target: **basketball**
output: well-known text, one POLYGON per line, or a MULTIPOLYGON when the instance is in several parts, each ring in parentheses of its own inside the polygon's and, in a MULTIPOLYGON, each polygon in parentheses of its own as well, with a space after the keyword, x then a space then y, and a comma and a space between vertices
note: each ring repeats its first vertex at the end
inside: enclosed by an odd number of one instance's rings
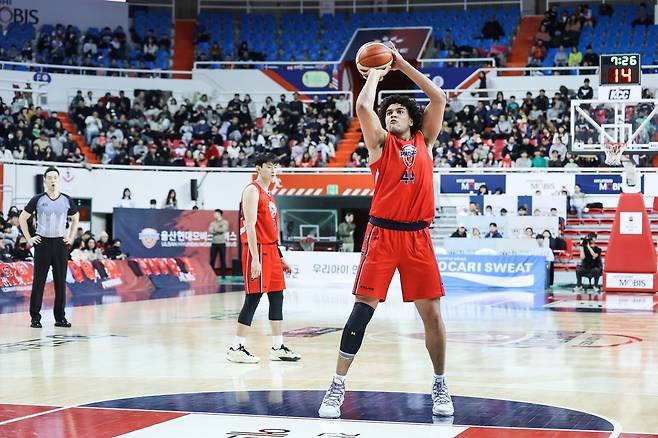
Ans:
POLYGON ((393 63, 393 53, 389 47, 382 43, 374 42, 363 44, 357 53, 356 58, 357 67, 362 74, 365 74, 370 68, 381 69, 386 69, 393 63))

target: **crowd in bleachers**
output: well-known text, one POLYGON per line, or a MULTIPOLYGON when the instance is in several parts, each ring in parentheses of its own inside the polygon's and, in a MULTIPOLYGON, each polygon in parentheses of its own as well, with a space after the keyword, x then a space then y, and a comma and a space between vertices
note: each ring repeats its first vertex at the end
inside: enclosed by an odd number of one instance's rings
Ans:
MULTIPOLYGON (((91 27, 83 31, 76 26, 59 24, 55 25, 45 24, 37 28, 30 24, 9 23, 3 30, 0 40, 0 61, 64 65, 69 68, 60 70, 71 73, 86 73, 71 68, 76 66, 114 68, 149 69, 170 70, 171 34, 171 16, 164 11, 136 11, 132 27, 127 34, 121 25, 113 29, 109 27, 99 28, 91 27)), ((27 70, 26 66, 4 65, 4 69, 27 70)), ((110 71, 107 75, 114 75, 110 71)))
MULTIPOLYGON (((642 53, 644 64, 652 64, 656 56, 656 44, 658 40, 658 26, 653 26, 654 22, 652 6, 642 2, 615 5, 605 2, 594 8, 585 3, 575 7, 560 8, 554 3, 545 14, 539 30, 535 36, 535 40, 528 63, 530 67, 562 67, 599 66, 599 53, 642 53)), ((568 74, 570 70, 554 70, 553 74, 568 74)), ((545 71, 528 73, 529 74, 545 74, 545 71)), ((594 73, 594 69, 585 72, 594 73)))
MULTIPOLYGON (((19 216, 21 212, 16 206, 11 206, 5 217, 0 210, 0 263, 5 262, 33 261, 34 255, 33 250, 29 245, 21 230, 19 223, 19 216)), ((73 261, 107 259, 124 259, 128 256, 121 251, 121 242, 117 239, 112 240, 106 231, 99 233, 98 239, 89 231, 78 228, 77 235, 70 249, 69 258, 73 261)), ((34 216, 28 220, 28 225, 31 235, 35 236, 36 224, 34 216)))
POLYGON ((258 106, 248 95, 237 95, 224 105, 214 97, 199 93, 180 102, 169 93, 155 90, 137 91, 132 99, 121 92, 115 96, 108 93, 98 99, 90 92, 85 95, 80 90, 71 101, 70 118, 84 136, 91 149, 102 162, 112 164, 167 165, 195 167, 250 167, 255 153, 265 151, 273 152, 279 157, 282 165, 297 167, 323 167, 335 154, 335 146, 348 126, 351 104, 343 94, 336 100, 329 94, 323 101, 317 96, 305 103, 296 92, 291 99, 282 94, 277 103, 269 96, 258 106))
POLYGON ((0 160, 10 161, 14 159, 19 160, 70 162, 76 163, 86 161, 80 147, 69 132, 64 129, 61 122, 54 114, 34 105, 30 93, 17 93, 10 104, 6 104, 0 97, 0 160))

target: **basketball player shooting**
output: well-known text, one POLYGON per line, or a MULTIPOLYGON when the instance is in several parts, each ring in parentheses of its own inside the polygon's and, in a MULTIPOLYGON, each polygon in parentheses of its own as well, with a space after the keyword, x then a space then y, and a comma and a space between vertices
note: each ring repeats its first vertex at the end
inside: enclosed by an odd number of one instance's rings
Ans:
POLYGON ((395 270, 399 270, 403 299, 406 303, 413 301, 424 324, 425 342, 434 370, 434 377, 432 389, 433 415, 450 416, 455 413, 444 375, 446 342, 445 329, 440 312, 439 300, 444 291, 428 228, 435 215, 433 184, 433 164, 432 147, 441 129, 446 99, 444 92, 403 58, 395 48, 391 47, 394 59, 390 69, 401 71, 420 87, 430 100, 423 113, 414 100, 398 95, 390 96, 381 102, 377 113, 373 110, 377 85, 389 69, 370 69, 363 73, 368 77, 357 101, 357 111, 369 156, 368 161, 376 183, 361 256, 354 285, 355 304, 342 334, 335 375, 319 409, 319 417, 339 419, 345 394, 346 375, 362 343, 367 326, 378 304, 385 301, 389 285, 395 270))

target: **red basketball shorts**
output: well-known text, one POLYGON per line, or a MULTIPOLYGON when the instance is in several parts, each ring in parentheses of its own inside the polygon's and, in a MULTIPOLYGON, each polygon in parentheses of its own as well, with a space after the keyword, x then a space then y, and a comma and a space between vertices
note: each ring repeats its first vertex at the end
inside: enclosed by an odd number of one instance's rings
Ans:
POLYGON ((242 264, 245 290, 247 294, 256 293, 265 293, 285 290, 285 282, 282 262, 276 243, 271 244, 258 244, 258 250, 262 268, 260 276, 254 279, 251 278, 252 257, 247 246, 243 246, 242 257, 242 264))
POLYGON ((396 269, 399 270, 403 301, 408 302, 420 299, 428 299, 441 297, 445 294, 440 275, 429 231, 427 228, 417 231, 402 231, 386 229, 375 226, 369 223, 367 227, 353 290, 353 294, 377 298, 381 302, 385 301, 391 280, 396 269))

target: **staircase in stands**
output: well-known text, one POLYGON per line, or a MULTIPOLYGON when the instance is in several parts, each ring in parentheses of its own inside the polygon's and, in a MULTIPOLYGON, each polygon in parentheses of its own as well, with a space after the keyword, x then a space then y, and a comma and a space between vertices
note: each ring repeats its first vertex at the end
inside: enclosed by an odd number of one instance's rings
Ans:
POLYGON ((348 129, 338 144, 336 150, 336 156, 328 163, 327 167, 345 167, 350 160, 352 154, 357 146, 362 135, 360 129, 360 123, 358 117, 353 117, 351 121, 348 129))
MULTIPOLYGON (((506 67, 523 67, 527 65, 527 61, 534 43, 534 37, 538 31, 544 16, 527 16, 522 18, 521 22, 518 29, 509 54, 507 58, 506 67)), ((520 71, 507 71, 502 73, 505 76, 521 76, 524 74, 520 71)))
POLYGON ((58 120, 60 121, 67 132, 71 133, 74 140, 80 147, 83 154, 87 159, 88 163, 93 164, 97 164, 99 162, 95 154, 91 150, 82 136, 78 134, 78 131, 74 124, 71 121, 66 113, 62 112, 58 112, 57 115, 58 120))

